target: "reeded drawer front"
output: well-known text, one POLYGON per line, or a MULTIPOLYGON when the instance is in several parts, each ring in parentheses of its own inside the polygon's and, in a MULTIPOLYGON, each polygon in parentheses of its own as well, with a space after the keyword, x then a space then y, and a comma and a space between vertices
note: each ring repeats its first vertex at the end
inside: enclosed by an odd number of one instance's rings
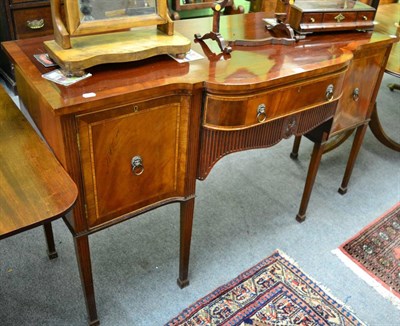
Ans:
POLYGON ((88 221, 90 228, 120 216, 171 197, 184 196, 184 179, 186 166, 188 105, 182 105, 178 96, 174 96, 159 100, 137 103, 96 113, 78 116, 80 150, 87 207, 88 221))
POLYGON ((17 39, 22 39, 42 36, 49 35, 53 33, 52 19, 50 6, 46 6, 42 7, 20 9, 17 9, 12 11, 16 35, 15 35, 17 39))
POLYGON ((345 71, 334 75, 318 79, 308 83, 306 82, 283 88, 260 93, 252 96, 240 97, 225 97, 209 94, 206 99, 205 110, 203 124, 206 128, 229 129, 239 129, 249 127, 277 119, 281 117, 332 101, 340 97, 341 93, 343 79, 345 71))

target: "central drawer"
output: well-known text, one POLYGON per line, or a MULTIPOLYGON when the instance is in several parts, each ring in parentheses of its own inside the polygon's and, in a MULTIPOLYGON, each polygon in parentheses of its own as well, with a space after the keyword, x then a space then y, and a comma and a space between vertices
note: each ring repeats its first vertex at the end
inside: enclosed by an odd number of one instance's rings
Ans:
POLYGON ((205 111, 202 125, 211 129, 241 129, 264 123, 308 109, 338 99, 341 94, 344 72, 319 78, 309 82, 298 83, 294 85, 268 91, 257 93, 251 96, 222 96, 211 94, 207 95, 205 103, 205 111))

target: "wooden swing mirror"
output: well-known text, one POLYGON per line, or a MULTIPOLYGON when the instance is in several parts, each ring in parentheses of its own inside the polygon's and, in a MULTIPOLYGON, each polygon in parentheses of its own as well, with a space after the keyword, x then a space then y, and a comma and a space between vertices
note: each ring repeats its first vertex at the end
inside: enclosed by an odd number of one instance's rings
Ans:
POLYGON ((65 21, 62 19, 61 12, 62 0, 50 0, 54 30, 54 40, 44 42, 48 55, 62 68, 66 75, 77 76, 82 75, 85 69, 98 64, 134 61, 161 54, 169 54, 177 56, 181 56, 190 50, 190 40, 174 32, 173 21, 168 17, 167 0, 63 0, 65 21))

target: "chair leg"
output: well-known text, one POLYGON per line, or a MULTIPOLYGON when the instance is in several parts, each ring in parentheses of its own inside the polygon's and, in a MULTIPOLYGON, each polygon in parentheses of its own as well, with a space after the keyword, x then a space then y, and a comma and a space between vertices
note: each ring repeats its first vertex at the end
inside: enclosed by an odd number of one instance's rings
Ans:
POLYGON ((49 259, 53 259, 58 257, 58 255, 55 248, 55 245, 53 233, 51 222, 49 222, 44 224, 43 223, 43 227, 47 244, 47 251, 49 259))

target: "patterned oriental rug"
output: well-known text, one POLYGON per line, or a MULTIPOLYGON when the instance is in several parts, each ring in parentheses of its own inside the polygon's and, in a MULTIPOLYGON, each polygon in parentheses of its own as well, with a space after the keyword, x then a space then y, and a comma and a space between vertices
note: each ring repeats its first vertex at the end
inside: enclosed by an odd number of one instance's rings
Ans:
POLYGON ((272 255, 238 276, 233 280, 215 290, 187 308, 165 325, 172 326, 183 325, 187 326, 202 325, 206 326, 219 325, 245 326, 294 325, 365 325, 350 312, 348 308, 334 299, 314 281, 305 275, 286 255, 279 251, 275 251, 272 255))
POLYGON ((400 202, 388 211, 339 247, 334 252, 343 262, 370 285, 375 288, 378 292, 387 298, 400 309, 400 202))

